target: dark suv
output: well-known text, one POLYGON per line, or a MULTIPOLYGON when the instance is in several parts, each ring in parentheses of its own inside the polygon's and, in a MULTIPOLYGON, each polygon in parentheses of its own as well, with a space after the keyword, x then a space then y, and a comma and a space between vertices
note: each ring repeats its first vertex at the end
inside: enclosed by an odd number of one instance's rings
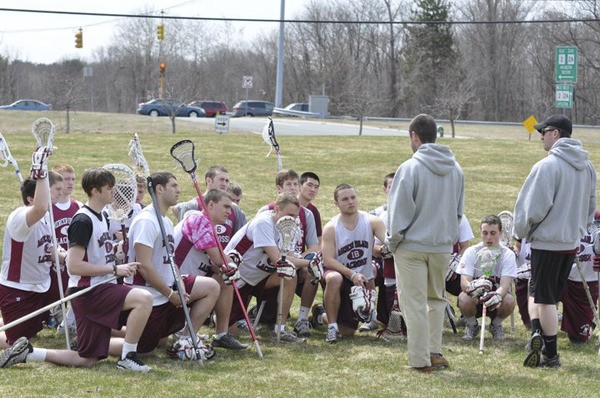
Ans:
POLYGON ((220 101, 195 101, 191 103, 188 106, 199 107, 205 110, 206 117, 214 117, 218 114, 225 114, 227 111, 227 107, 224 102, 220 101))
POLYGON ((266 101, 249 100, 247 101, 241 101, 234 105, 233 110, 232 116, 236 117, 243 116, 271 116, 273 112, 274 103, 266 101))

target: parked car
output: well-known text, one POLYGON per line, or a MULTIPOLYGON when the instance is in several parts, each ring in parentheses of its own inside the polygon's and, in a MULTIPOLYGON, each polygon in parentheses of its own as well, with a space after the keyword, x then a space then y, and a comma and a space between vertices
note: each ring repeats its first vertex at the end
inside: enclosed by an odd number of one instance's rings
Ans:
POLYGON ((13 110, 18 110, 39 111, 46 111, 51 110, 52 106, 50 104, 46 104, 40 101, 34 100, 25 99, 23 100, 19 100, 9 105, 0 106, 0 109, 13 110))
POLYGON ((249 100, 247 101, 241 101, 234 105, 233 110, 232 116, 236 117, 243 116, 271 116, 273 112, 274 103, 266 101, 249 100))
POLYGON ((154 99, 147 102, 139 104, 136 112, 141 115, 158 116, 169 116, 176 112, 176 116, 185 117, 205 117, 205 113, 203 109, 199 107, 193 107, 177 101, 166 99, 161 100, 159 99, 154 99))
POLYGON ((220 101, 195 101, 188 104, 189 106, 198 107, 202 108, 205 111, 206 117, 214 117, 218 114, 225 114, 228 109, 224 102, 220 101))
POLYGON ((292 103, 290 104, 283 109, 287 110, 298 111, 308 112, 309 110, 309 104, 307 103, 292 103))

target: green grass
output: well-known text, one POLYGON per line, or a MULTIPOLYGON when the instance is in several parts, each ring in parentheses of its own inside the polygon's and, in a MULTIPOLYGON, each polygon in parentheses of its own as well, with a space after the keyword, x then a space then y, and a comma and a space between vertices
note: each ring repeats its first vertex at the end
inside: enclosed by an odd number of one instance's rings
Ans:
MULTIPOLYGON (((161 353, 147 361, 155 370, 147 375, 124 373, 116 370, 114 357, 103 361, 92 370, 54 367, 48 364, 25 364, 1 371, 0 393, 3 397, 62 396, 224 396, 229 397, 300 396, 373 397, 387 396, 428 397, 461 395, 466 396, 595 396, 597 392, 597 375, 600 370, 596 338, 592 343, 575 347, 569 344, 564 334, 559 334, 559 349, 563 363, 562 370, 527 369, 522 366, 527 335, 516 313, 517 332, 512 336, 509 324, 505 321, 506 343, 492 344, 488 332, 485 355, 478 355, 478 342, 465 343, 448 328, 444 332, 444 354, 451 362, 451 369, 424 376, 407 369, 406 343, 388 343, 375 340, 374 333, 341 340, 336 346, 326 345, 324 330, 317 330, 305 346, 278 346, 270 341, 268 332, 259 333, 264 359, 260 361, 252 348, 242 353, 219 350, 216 359, 204 367, 170 360, 161 353)), ((179 120, 177 134, 172 136, 168 118, 155 119, 133 115, 95 114, 81 112, 72 115, 71 134, 64 134, 64 122, 58 123, 62 113, 43 113, 61 128, 54 142, 58 149, 51 157, 51 163, 67 162, 73 165, 79 177, 85 168, 111 163, 130 163, 127 153, 128 133, 138 131, 151 169, 175 171, 182 189, 182 199, 194 196, 194 189, 189 177, 172 160, 168 151, 176 141, 189 138, 195 142, 201 181, 205 169, 211 164, 223 164, 229 169, 231 178, 241 184, 244 190, 242 207, 250 217, 260 207, 275 197, 274 182, 277 166, 275 155, 267 158, 268 148, 259 135, 234 131, 227 135, 215 135, 208 126, 200 127, 179 120)), ((281 146, 284 166, 300 171, 315 171, 321 178, 322 187, 316 201, 325 221, 337 213, 333 203, 333 189, 339 183, 348 182, 356 186, 365 211, 386 201, 381 189, 382 177, 412 155, 407 137, 318 137, 282 136, 278 139, 281 146)), ((533 164, 546 155, 538 140, 529 141, 522 128, 490 128, 485 126, 458 126, 458 135, 469 139, 439 139, 440 143, 450 145, 463 168, 466 180, 466 212, 476 233, 479 219, 487 214, 512 209, 520 187, 533 164)), ((0 116, 0 127, 22 169, 27 171, 34 142, 29 131, 31 124, 38 115, 24 112, 2 112, 0 116)), ((11 169, 0 170, 0 213, 2 233, 5 218, 20 202, 17 179, 11 169)), ((600 162, 600 136, 597 131, 586 131, 574 136, 582 139, 594 163, 600 162)), ((65 341, 45 331, 33 342, 38 346, 59 348, 65 341)), ((80 200, 85 198, 80 188, 74 193, 80 200)), ((247 334, 241 340, 251 343, 247 334)))

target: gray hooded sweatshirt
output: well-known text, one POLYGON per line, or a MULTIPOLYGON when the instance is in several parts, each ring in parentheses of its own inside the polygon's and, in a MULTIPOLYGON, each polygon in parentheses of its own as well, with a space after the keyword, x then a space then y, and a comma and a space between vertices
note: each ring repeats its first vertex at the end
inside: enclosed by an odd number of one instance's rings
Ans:
POLYGON ((445 145, 428 143, 420 146, 410 159, 401 164, 395 175, 388 198, 388 229, 386 239, 389 248, 394 251, 399 248, 427 253, 451 253, 453 244, 458 240, 460 218, 462 217, 464 202, 464 175, 451 150, 445 145))
POLYGON ((547 156, 534 165, 518 196, 514 212, 514 233, 517 238, 526 238, 533 249, 559 251, 575 249, 586 232, 587 226, 592 223, 596 202, 596 190, 597 178, 595 169, 589 160, 588 152, 583 149, 580 141, 569 138, 561 138, 554 143, 547 156))

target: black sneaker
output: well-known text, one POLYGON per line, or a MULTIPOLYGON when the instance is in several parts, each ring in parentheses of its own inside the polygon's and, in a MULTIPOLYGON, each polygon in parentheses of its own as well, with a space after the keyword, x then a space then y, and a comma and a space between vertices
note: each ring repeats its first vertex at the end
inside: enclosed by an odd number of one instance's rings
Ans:
POLYGON ((21 337, 15 341, 12 346, 4 350, 0 355, 0 368, 6 368, 14 365, 20 363, 25 363, 27 355, 33 351, 33 348, 26 337, 21 337))
POLYGON ((322 304, 314 304, 311 310, 312 315, 313 316, 309 317, 309 321, 312 325, 313 327, 317 327, 322 326, 325 324, 321 322, 319 322, 319 316, 322 316, 325 312, 325 310, 322 304))
POLYGON ((560 368, 561 366, 560 360, 559 357, 559 353, 554 356, 550 358, 548 357, 544 354, 542 354, 539 364, 540 367, 551 368, 560 368))
POLYGON ((120 359, 117 363, 117 367, 118 369, 134 371, 139 372, 148 372, 152 369, 143 363, 138 357, 136 352, 132 351, 128 353, 124 359, 120 359))
POLYGON ((523 364, 524 366, 529 367, 537 367, 540 365, 541 353, 544 343, 543 339, 540 333, 536 331, 532 335, 529 342, 528 346, 529 352, 523 364))
POLYGON ((228 349, 233 350, 242 350, 248 348, 248 345, 240 343, 232 334, 227 333, 219 338, 213 336, 212 344, 211 342, 212 347, 216 347, 228 349))

